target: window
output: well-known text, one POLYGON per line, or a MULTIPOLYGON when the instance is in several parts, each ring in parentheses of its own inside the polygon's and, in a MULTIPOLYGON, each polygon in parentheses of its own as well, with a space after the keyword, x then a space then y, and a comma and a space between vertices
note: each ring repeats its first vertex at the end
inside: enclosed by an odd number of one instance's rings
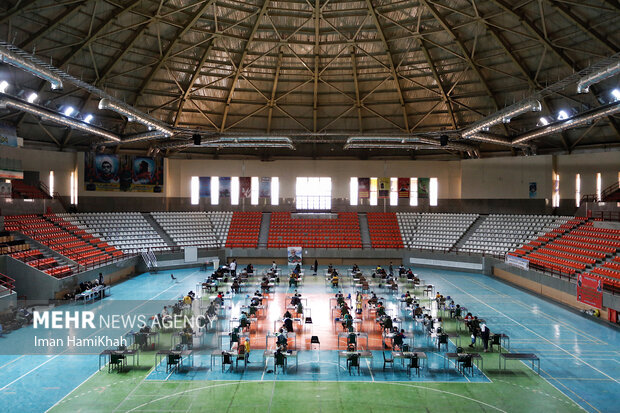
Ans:
POLYGON ((192 176, 190 182, 190 197, 191 205, 198 205, 199 203, 199 188, 200 186, 199 181, 199 177, 197 176, 192 176))
POLYGON ((78 203, 78 175, 76 171, 72 171, 70 177, 70 201, 72 205, 77 205, 78 203))
POLYGON ((271 205, 279 205, 279 177, 272 177, 271 180, 271 205))
POLYGON ((332 183, 330 177, 297 177, 296 184, 296 207, 298 210, 303 209, 331 209, 331 201, 332 183))
POLYGON ((259 201, 259 179, 260 178, 252 176, 254 177, 251 177, 251 205, 258 205, 259 201))
POLYGON ((597 173, 596 178, 596 195, 597 201, 601 201, 602 184, 601 173, 597 173))
POLYGON ((239 205, 240 187, 239 181, 239 177, 231 177, 231 205, 239 205))
POLYGON ((552 207, 556 208, 559 207, 560 201, 560 195, 559 188, 560 178, 559 174, 555 174, 554 177, 553 185, 552 200, 552 207))
POLYGON ((219 177, 215 176, 211 176, 211 205, 218 205, 219 203, 219 177))
POLYGON ((437 206, 438 202, 438 179, 436 178, 432 178, 431 176, 429 186, 429 202, 430 206, 437 206))
POLYGON ((410 206, 418 206, 418 179, 416 178, 411 178, 410 181, 410 206))
POLYGON ((370 205, 373 206, 377 206, 378 202, 378 178, 376 177, 371 177, 370 180, 370 205))
POLYGON ((581 192, 581 185, 580 174, 576 174, 576 178, 575 187, 576 188, 575 193, 576 206, 577 208, 580 206, 581 192))
POLYGON ((393 176, 390 180, 390 192, 389 194, 390 206, 397 206, 398 204, 398 178, 394 177, 393 176))
POLYGON ((53 198, 54 194, 54 171, 50 171, 49 176, 49 193, 52 198, 53 198))
POLYGON ((356 177, 351 177, 350 180, 350 205, 353 206, 357 206, 358 204, 358 178, 356 177))

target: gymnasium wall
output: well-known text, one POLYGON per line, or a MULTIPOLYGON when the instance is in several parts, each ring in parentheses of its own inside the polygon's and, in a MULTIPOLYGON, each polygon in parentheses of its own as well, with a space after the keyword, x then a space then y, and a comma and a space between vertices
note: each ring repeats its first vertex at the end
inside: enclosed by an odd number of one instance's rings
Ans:
POLYGON ((381 199, 377 207, 370 207, 361 202, 359 207, 349 207, 349 183, 352 176, 363 177, 376 176, 435 177, 439 178, 439 207, 429 207, 426 199, 421 201, 415 211, 502 213, 551 213, 552 172, 554 168, 560 175, 561 208, 557 212, 564 214, 574 214, 575 173, 581 173, 582 194, 595 193, 596 172, 602 172, 603 189, 617 180, 620 169, 620 151, 554 156, 549 155, 509 157, 454 161, 377 160, 370 161, 354 160, 278 160, 266 163, 258 160, 166 159, 164 192, 159 194, 152 193, 85 191, 83 183, 83 153, 66 152, 4 147, 2 156, 21 160, 24 170, 38 172, 45 183, 51 169, 55 171, 55 190, 68 197, 69 193, 69 178, 72 170, 77 169, 80 180, 79 197, 79 209, 85 211, 153 211, 242 208, 246 210, 258 209, 265 210, 290 209, 294 196, 296 176, 331 176, 333 185, 333 208, 339 210, 369 211, 374 210, 412 210, 407 199, 399 199, 399 207, 384 206, 381 199), (247 199, 245 205, 233 207, 222 200, 220 206, 212 207, 207 199, 201 199, 200 206, 191 206, 189 200, 190 193, 189 182, 191 176, 278 176, 280 180, 280 207, 270 207, 263 199, 258 207, 251 207, 247 199), (529 182, 537 182, 537 193, 530 199, 529 182))

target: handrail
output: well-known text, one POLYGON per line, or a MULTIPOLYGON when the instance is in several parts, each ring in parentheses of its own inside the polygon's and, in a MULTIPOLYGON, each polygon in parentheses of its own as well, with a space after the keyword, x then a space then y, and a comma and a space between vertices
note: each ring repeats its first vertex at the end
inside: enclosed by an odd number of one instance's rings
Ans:
POLYGON ((583 195, 580 201, 581 203, 588 202, 604 202, 607 196, 615 192, 620 189, 620 182, 615 182, 615 183, 607 187, 601 191, 600 201, 596 195, 597 194, 589 194, 583 195))

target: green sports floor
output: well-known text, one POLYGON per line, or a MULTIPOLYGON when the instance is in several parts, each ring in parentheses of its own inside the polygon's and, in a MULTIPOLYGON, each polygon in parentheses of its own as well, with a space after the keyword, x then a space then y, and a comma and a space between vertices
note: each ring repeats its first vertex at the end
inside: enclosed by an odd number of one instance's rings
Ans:
MULTIPOLYGON (((498 411, 509 412, 618 412, 620 404, 620 356, 619 351, 620 333, 616 330, 483 275, 422 269, 417 269, 417 273, 440 291, 485 319, 492 332, 502 332, 509 335, 511 352, 534 352, 541 358, 541 376, 523 362, 510 362, 507 371, 498 370, 498 353, 483 353, 485 367, 472 376, 462 375, 453 368, 443 369, 440 352, 431 347, 423 349, 429 354, 429 366, 420 376, 395 373, 383 373, 382 364, 376 357, 373 363, 364 367, 359 376, 327 366, 330 357, 319 356, 320 362, 299 366, 299 375, 290 365, 288 374, 273 375, 254 353, 249 372, 221 373, 219 365, 211 368, 207 357, 196 356, 194 372, 159 375, 155 370, 153 353, 145 352, 140 355, 140 366, 123 373, 108 373, 107 367, 98 372, 97 356, 69 356, 0 355, 0 411, 105 412, 180 412, 225 411, 262 412, 413 411, 446 412, 498 411)), ((179 281, 171 284, 170 273, 143 274, 114 286, 108 301, 136 299, 174 301, 182 294, 196 289, 196 283, 204 279, 206 273, 192 269, 173 272, 179 281)), ((333 293, 320 277, 307 276, 301 291, 333 293)), ((0 345, 18 345, 18 331, 1 339, 0 345)), ((207 341, 206 355, 217 347, 217 341, 207 341)), ((284 285, 277 287, 282 292, 291 291, 284 285)), ((413 325, 404 324, 407 331, 416 329, 413 325)), ((444 326, 448 332, 455 327, 449 323, 444 326)), ((416 338, 416 348, 424 343, 416 338)), ((344 286, 344 293, 353 291, 344 286)))

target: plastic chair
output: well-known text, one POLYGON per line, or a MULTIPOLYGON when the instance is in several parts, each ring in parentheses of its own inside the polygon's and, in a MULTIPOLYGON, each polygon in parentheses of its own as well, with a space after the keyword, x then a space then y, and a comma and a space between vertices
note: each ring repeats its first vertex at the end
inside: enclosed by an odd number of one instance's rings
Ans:
POLYGON ((347 340, 347 346, 351 344, 357 349, 357 335, 354 333, 352 333, 348 335, 347 340))
POLYGON ((416 369, 416 371, 419 378, 420 374, 420 366, 419 359, 416 355, 415 357, 410 358, 410 362, 407 366, 408 375, 410 376, 411 374, 411 369, 416 369))
POLYGON ((108 365, 108 372, 116 368, 118 372, 122 372, 126 358, 125 355, 120 354, 116 354, 112 353, 114 354, 110 354, 110 361, 108 365))
POLYGON ((384 363, 383 364, 383 370, 385 370, 387 364, 391 364, 392 370, 394 367, 394 358, 390 355, 392 357, 386 357, 385 352, 386 351, 382 351, 383 359, 384 363))
POLYGON ((222 359, 222 373, 224 370, 225 365, 230 365, 229 370, 232 369, 232 358, 230 354, 228 353, 224 353, 222 359))
POLYGON ((360 365, 359 358, 360 360, 359 354, 354 354, 350 355, 347 359, 347 364, 349 373, 351 376, 351 372, 352 368, 356 367, 358 372, 358 375, 360 375, 360 365))
POLYGON ((471 373, 472 376, 473 374, 473 360, 471 355, 464 355, 466 356, 462 356, 457 359, 458 369, 463 372, 464 375, 466 369, 470 369, 471 373))
POLYGON ((284 354, 276 352, 274 359, 274 374, 277 374, 277 370, 278 366, 281 366, 283 373, 286 374, 287 364, 287 359, 284 355, 284 354))
POLYGON ((444 344, 445 344, 446 350, 447 352, 448 348, 448 335, 444 334, 440 334, 437 339, 438 341, 438 348, 440 352, 441 350, 441 345, 444 344))
POLYGON ((176 371, 178 368, 180 363, 181 357, 180 355, 173 354, 169 354, 167 358, 166 371, 166 373, 176 371))
POLYGON ((311 336, 311 342, 310 340, 311 345, 311 349, 313 344, 317 344, 319 347, 319 351, 320 349, 320 341, 318 336, 311 336))

